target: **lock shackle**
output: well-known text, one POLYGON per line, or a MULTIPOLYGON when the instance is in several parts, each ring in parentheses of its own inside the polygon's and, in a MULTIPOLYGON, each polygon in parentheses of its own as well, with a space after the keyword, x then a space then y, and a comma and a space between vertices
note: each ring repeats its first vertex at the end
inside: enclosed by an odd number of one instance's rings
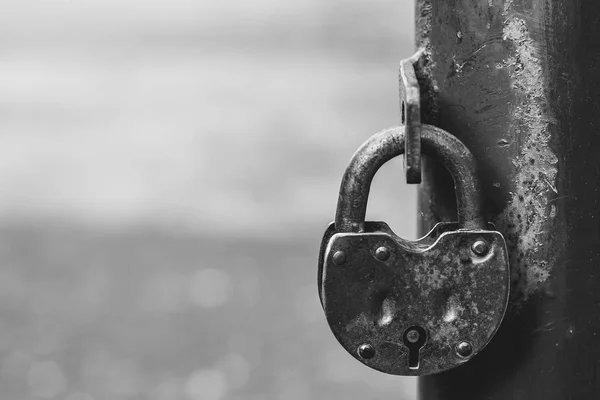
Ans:
MULTIPOLYGON (((391 159, 405 152, 405 126, 398 126, 384 130, 370 137, 354 154, 344 174, 340 189, 335 220, 336 232, 363 232, 366 214, 369 193, 372 180, 379 168, 391 159)), ((480 186, 476 171, 476 160, 470 151, 458 138, 439 128, 423 124, 421 135, 421 152, 442 163, 453 177, 456 195, 458 220, 459 229, 486 229, 487 225, 484 220, 480 200, 480 186)))

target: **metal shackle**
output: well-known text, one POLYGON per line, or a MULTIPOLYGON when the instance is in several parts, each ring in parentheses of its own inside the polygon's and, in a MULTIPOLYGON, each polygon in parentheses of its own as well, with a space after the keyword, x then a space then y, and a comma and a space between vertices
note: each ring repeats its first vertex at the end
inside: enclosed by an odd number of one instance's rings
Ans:
MULTIPOLYGON (((344 174, 340 189, 335 220, 336 232, 363 232, 369 194, 372 180, 379 168, 391 159, 405 152, 405 126, 399 126, 386 129, 372 136, 355 152, 344 174)), ((470 151, 458 138, 439 128, 429 125, 422 125, 421 140, 421 152, 442 163, 452 176, 455 188, 459 229, 486 229, 487 225, 484 220, 481 206, 479 182, 476 171, 476 160, 470 151)))

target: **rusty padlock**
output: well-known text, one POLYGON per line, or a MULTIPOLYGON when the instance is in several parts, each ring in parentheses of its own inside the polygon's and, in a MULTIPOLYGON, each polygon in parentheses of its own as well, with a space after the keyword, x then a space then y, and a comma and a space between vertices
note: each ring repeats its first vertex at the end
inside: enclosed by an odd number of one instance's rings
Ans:
POLYGON ((479 198, 479 186, 474 157, 461 141, 443 130, 423 124, 421 136, 422 152, 442 163, 454 178, 458 210, 458 223, 438 223, 426 236, 416 241, 410 241, 397 237, 385 222, 365 222, 370 185, 377 170, 387 161, 404 152, 404 126, 390 128, 375 135, 365 142, 354 155, 342 179, 335 220, 326 231, 320 249, 318 280, 320 298, 329 325, 335 337, 350 354, 367 366, 386 373, 398 375, 425 375, 437 373, 459 366, 483 349, 495 334, 505 314, 509 295, 509 271, 508 254, 503 236, 484 221, 479 198))

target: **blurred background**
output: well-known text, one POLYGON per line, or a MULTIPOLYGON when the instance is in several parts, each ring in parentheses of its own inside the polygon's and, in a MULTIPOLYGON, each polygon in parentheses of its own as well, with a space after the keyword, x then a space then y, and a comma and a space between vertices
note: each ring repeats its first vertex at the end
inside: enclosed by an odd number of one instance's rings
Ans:
MULTIPOLYGON (((341 175, 351 155, 368 136, 399 122, 398 61, 413 54, 413 5, 411 0, 252 0, 3 0, 0 21, 0 399, 118 400, 122 399, 195 400, 413 399, 416 380, 385 375, 368 369, 347 354, 330 333, 318 301, 316 281, 318 247, 327 223, 333 219, 341 175)), ((376 176, 368 211, 369 219, 386 219, 400 236, 416 237, 416 188, 403 185, 402 160, 393 160, 376 176)))

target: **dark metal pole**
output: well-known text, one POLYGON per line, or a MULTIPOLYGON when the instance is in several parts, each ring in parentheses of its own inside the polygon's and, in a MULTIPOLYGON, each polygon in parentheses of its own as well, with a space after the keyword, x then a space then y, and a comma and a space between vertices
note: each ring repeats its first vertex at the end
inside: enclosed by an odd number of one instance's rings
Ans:
MULTIPOLYGON (((453 399, 600 399, 600 2, 592 0, 417 0, 417 45, 425 48, 428 62, 421 71, 424 122, 439 126, 460 138, 473 152, 479 164, 487 216, 505 236, 509 248, 512 276, 510 308, 500 329, 488 347, 466 364, 447 373, 421 378, 419 384, 420 398, 426 400, 453 399)), ((435 222, 455 219, 452 181, 441 167, 425 160, 420 201, 423 233, 435 222)))

